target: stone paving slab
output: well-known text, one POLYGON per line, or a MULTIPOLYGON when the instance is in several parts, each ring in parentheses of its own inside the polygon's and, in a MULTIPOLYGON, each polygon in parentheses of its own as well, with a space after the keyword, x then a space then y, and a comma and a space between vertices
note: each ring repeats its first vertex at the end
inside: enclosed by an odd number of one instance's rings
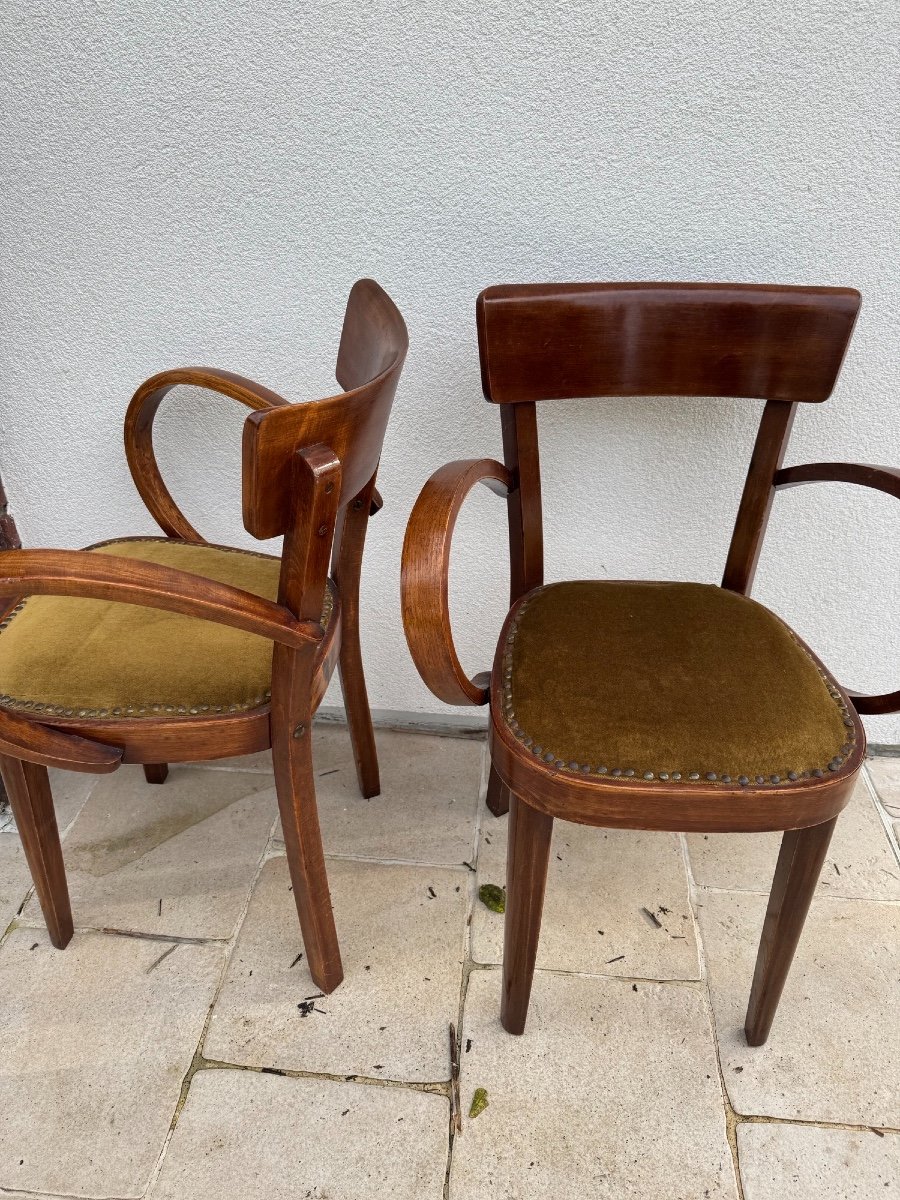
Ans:
MULTIPOLYGON (((85 773, 60 770, 51 768, 49 772, 49 779, 58 828, 62 834, 68 829, 86 802, 93 788, 102 777, 85 773)), ((11 810, 6 810, 0 818, 0 833, 4 832, 16 834, 17 830, 11 810)))
POLYGON ((346 979, 330 996, 315 1000, 313 1010, 303 1017, 297 1005, 318 994, 307 969, 299 928, 285 857, 267 861, 257 885, 210 1023, 204 1054, 210 1059, 246 1065, 420 1082, 440 1081, 449 1078, 447 1024, 457 1020, 462 969, 469 873, 461 868, 390 866, 335 859, 328 860, 328 872, 346 979))
POLYGON ((489 1106, 474 1119, 464 1118, 463 1135, 455 1140, 451 1173, 450 1200, 492 1200, 593 1197, 623 1200, 698 1200, 702 1197, 737 1200, 733 1161, 728 1141, 712 1033, 701 989, 677 984, 650 984, 536 972, 529 1022, 522 1037, 508 1035, 499 1024, 500 972, 492 970, 472 972, 465 1010, 461 1064, 462 1111, 467 1115, 475 1088, 486 1088, 489 1106))
POLYGON ((150 1200, 298 1200, 303 1197, 337 1200, 390 1197, 394 1200, 442 1200, 448 1150, 449 1103, 445 1097, 418 1091, 314 1079, 288 1078, 235 1070, 204 1070, 196 1073, 150 1200))
POLYGON ((0 948, 0 993, 3 997, 3 1069, 0 1073, 0 1188, 77 1196, 138 1197, 144 1192, 163 1145, 185 1075, 192 1061, 223 965, 223 951, 218 947, 181 944, 99 934, 78 934, 65 951, 52 949, 43 930, 17 929, 0 948))
MULTIPOLYGON (((664 979, 699 979, 700 968, 683 855, 677 834, 623 830, 603 830, 557 820, 555 824, 537 963, 539 968, 619 976, 664 979)), ((477 885, 491 883, 506 886, 507 819, 497 820, 485 809, 478 860, 477 885)), ((472 956, 477 963, 496 964, 502 962, 503 918, 476 901, 472 923, 472 956)))
POLYGON ((4 933, 18 912, 32 884, 30 873, 21 844, 18 837, 0 838, 0 937, 4 933))
POLYGON ((866 767, 880 801, 891 816, 895 818, 900 818, 900 758, 879 757, 867 758, 866 767))
POLYGON ((783 1124, 742 1123, 737 1128, 740 1170, 745 1200, 878 1200, 881 1196, 886 1200, 900 1193, 900 1135, 888 1134, 880 1137, 873 1132, 783 1124))
MULTIPOLYGON (((64 842, 64 855, 76 927, 121 930, 179 937, 228 938, 236 929, 278 810, 272 783, 259 774, 173 768, 163 786, 146 783, 141 767, 128 766, 99 781, 64 842)), ((43 921, 35 897, 22 915, 25 921, 43 921)))
MULTIPOLYGON (((396 861, 460 864, 474 857, 474 828, 484 748, 483 742, 379 729, 376 734, 382 791, 379 796, 363 800, 359 791, 349 735, 346 728, 327 726, 314 727, 313 740, 317 798, 324 845, 328 854, 396 861)), ((280 825, 276 831, 276 843, 282 844, 280 825)))
MULTIPOLYGON (((900 867, 881 819, 874 805, 865 780, 860 780, 849 805, 839 817, 819 883, 821 894, 850 898, 900 901, 900 867)), ((780 833, 759 834, 687 834, 692 872, 697 885, 733 891, 754 891, 769 894, 781 839, 780 833)))
POLYGON ((900 945, 900 905, 822 897, 813 902, 767 1045, 753 1049, 746 1045, 743 1026, 766 903, 764 897, 735 893, 705 893, 698 905, 723 1074, 732 1104, 738 1113, 793 1119, 893 1127, 900 1127, 900 1040, 897 1036, 898 952, 900 945))

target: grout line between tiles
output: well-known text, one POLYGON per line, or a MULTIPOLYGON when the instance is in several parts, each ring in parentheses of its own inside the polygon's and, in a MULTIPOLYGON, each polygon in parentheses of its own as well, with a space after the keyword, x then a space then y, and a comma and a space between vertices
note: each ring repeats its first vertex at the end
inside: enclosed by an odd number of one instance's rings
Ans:
POLYGON ((729 1099, 720 1053, 719 1041, 709 986, 708 962, 697 909, 699 889, 694 876, 689 851, 687 835, 680 832, 679 837, 686 875, 689 905, 692 919, 701 977, 699 990, 709 1028, 718 1077, 724 1118, 726 1139, 731 1153, 734 1178, 738 1200, 744 1200, 743 1182, 741 1177, 736 1125, 736 1115, 729 1099))
POLYGON ((46 1200, 135 1200, 132 1198, 103 1196, 103 1197, 90 1196, 83 1193, 76 1194, 68 1193, 52 1193, 31 1189, 28 1193, 12 1190, 8 1190, 0 1187, 0 1200, 6 1196, 14 1200, 25 1195, 39 1197, 46 1197, 46 1200))
POLYGON ((893 818, 887 811, 882 802, 868 770, 864 768, 862 774, 877 814, 881 822, 896 861, 900 864, 900 839, 895 838, 893 823, 897 818, 893 818))
POLYGON ((240 933, 248 912, 254 891, 269 856, 268 851, 276 819, 274 817, 269 836, 259 855, 254 873, 250 881, 241 910, 233 927, 230 938, 220 943, 224 951, 221 971, 209 1005, 191 1062, 183 1078, 177 1102, 155 1165, 142 1196, 148 1196, 156 1183, 179 1118, 187 1099, 191 1081, 203 1060, 202 1050, 215 1006, 220 996, 240 933))
MULTIPOLYGON (((817 890, 814 896, 814 903, 829 903, 836 902, 880 905, 895 908, 900 907, 900 900, 891 900, 873 897, 849 896, 826 893, 817 890)), ((764 891, 752 891, 748 889, 728 888, 704 885, 697 885, 697 892, 701 893, 740 896, 754 896, 759 898, 768 899, 769 893, 764 891)))
POLYGON ((877 1126, 855 1123, 806 1119, 798 1117, 783 1117, 755 1114, 740 1114, 734 1111, 735 1125, 748 1124, 759 1124, 795 1126, 852 1132, 872 1133, 877 1129, 878 1133, 887 1136, 900 1135, 900 1126, 877 1126))
MULTIPOLYGON (((477 869, 485 807, 484 800, 486 795, 489 766, 489 754, 486 742, 482 749, 481 768, 473 824, 471 859, 467 872, 470 877, 467 882, 467 898, 463 956, 457 1013, 456 1031, 457 1061, 461 1062, 465 1008, 471 972, 473 968, 472 951, 472 924, 477 895, 477 869)), ((450 1200, 450 1184, 455 1138, 461 1134, 464 1108, 461 1093, 459 1097, 460 1134, 455 1130, 452 1119, 448 1122, 448 1148, 442 1200, 450 1200)), ((451 1069, 450 1089, 454 1086, 451 1069)))

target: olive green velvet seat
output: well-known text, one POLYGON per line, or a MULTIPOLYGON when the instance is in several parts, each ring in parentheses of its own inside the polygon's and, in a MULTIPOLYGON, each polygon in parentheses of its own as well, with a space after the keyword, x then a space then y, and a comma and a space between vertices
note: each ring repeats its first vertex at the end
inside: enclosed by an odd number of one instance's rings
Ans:
POLYGON ((532 753, 562 770, 597 776, 632 777, 665 782, 697 781, 768 785, 835 772, 850 751, 853 723, 833 682, 782 621, 754 600, 716 586, 686 583, 583 581, 553 584, 533 590, 519 603, 504 654, 503 710, 513 733, 532 753))
MULTIPOLYGON (((23 600, 0 627, 0 706, 14 710, 68 717, 174 717, 245 711, 267 703, 271 693, 272 644, 268 639, 227 626, 153 608, 74 597, 36 596, 23 600)), ((107 542, 91 548, 92 552, 148 561, 226 583, 271 600, 277 599, 281 559, 251 552, 161 538, 137 538, 107 542)), ((322 621, 326 624, 334 603, 330 586, 326 594, 322 621)))

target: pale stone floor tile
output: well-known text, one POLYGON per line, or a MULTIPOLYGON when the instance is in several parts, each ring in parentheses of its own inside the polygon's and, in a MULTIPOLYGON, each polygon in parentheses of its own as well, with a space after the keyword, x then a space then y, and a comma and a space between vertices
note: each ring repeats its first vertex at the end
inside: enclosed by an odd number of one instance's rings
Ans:
POLYGON ((220 947, 177 944, 100 934, 78 934, 64 951, 53 950, 42 930, 15 929, 0 949, 0 994, 3 998, 3 1069, 0 1073, 0 1188, 83 1196, 141 1196, 162 1149, 184 1077, 190 1066, 221 971, 224 954, 220 947))
POLYGON ((466 917, 468 872, 461 868, 390 866, 331 858, 327 866, 346 979, 333 994, 315 1001, 315 1010, 303 1017, 297 1004, 316 994, 304 957, 295 963, 303 947, 285 858, 269 859, 260 876, 211 1020, 204 1052, 209 1059, 249 1065, 420 1082, 448 1079, 447 1023, 457 1020, 466 917))
MULTIPOLYGON (((365 800, 360 796, 348 730, 328 725, 314 728, 313 737, 317 797, 326 853, 367 858, 459 865, 472 858, 474 851, 474 829, 483 754, 483 741, 383 730, 376 732, 382 790, 380 796, 365 800)), ((276 831, 276 842, 282 843, 280 826, 276 831)))
POLYGON ((784 1124, 741 1123, 737 1129, 740 1171, 745 1200, 876 1200, 900 1195, 900 1136, 889 1134, 880 1137, 871 1132, 784 1124))
POLYGON ((701 989, 677 984, 630 983, 613 979, 536 973, 528 1022, 523 1037, 509 1036, 499 1024, 500 972, 494 970, 471 973, 464 1018, 461 1090, 462 1112, 467 1115, 475 1088, 486 1088, 489 1106, 473 1120, 464 1115, 464 1133, 454 1141, 450 1200, 508 1200, 513 1197, 589 1198, 598 1200, 697 1200, 701 1197, 733 1199, 737 1196, 711 1028, 701 989))
MULTIPOLYGON (((608 830, 555 821, 537 962, 539 968, 630 977, 698 979, 700 972, 694 926, 691 918, 687 876, 677 834, 622 830, 608 830)), ((482 820, 476 883, 506 885, 507 818, 496 819, 486 808, 482 820)), ((476 900, 472 923, 472 956, 477 963, 501 963, 504 918, 476 900)))
POLYGON ((900 757, 894 758, 877 756, 868 758, 865 764, 881 802, 892 817, 900 818, 900 757))
POLYGON ((390 1197, 394 1200, 442 1200, 447 1158, 449 1105, 445 1097, 404 1088, 388 1088, 325 1080, 288 1078, 236 1070, 204 1070, 196 1073, 150 1200, 298 1200, 303 1197, 337 1200, 390 1197))
POLYGON ((0 937, 4 933, 19 910, 31 886, 31 875, 18 837, 0 838, 0 937))
POLYGON ((892 1127, 900 1126, 900 1041, 897 1037, 898 951, 900 944, 900 905, 822 897, 812 905, 767 1044, 753 1049, 746 1045, 743 1029, 766 898, 744 893, 704 893, 698 905, 723 1074, 733 1107, 741 1114, 892 1127))
MULTIPOLYGON (((861 779, 847 808, 840 814, 818 885, 821 894, 852 898, 900 901, 900 868, 881 820, 870 795, 865 780, 861 779)), ((781 839, 781 833, 742 834, 691 834, 687 836, 692 871, 697 885, 735 891, 769 892, 781 839)))
MULTIPOLYGON (((242 913, 277 812, 272 782, 259 774, 172 769, 164 785, 147 784, 141 767, 128 765, 99 782, 64 842, 64 856, 76 928, 117 929, 173 937, 224 938, 231 936, 242 913)), ((27 905, 22 920, 42 921, 36 896, 27 905)))
POLYGON ((256 772, 273 775, 272 751, 268 749, 257 753, 227 758, 188 762, 180 765, 197 769, 232 770, 256 772))
MULTIPOLYGON (((61 770, 50 768, 49 779, 58 828, 62 834, 69 828, 86 802, 93 788, 102 777, 96 775, 61 770)), ((0 819, 0 832, 17 833, 15 821, 10 810, 5 810, 0 819)))

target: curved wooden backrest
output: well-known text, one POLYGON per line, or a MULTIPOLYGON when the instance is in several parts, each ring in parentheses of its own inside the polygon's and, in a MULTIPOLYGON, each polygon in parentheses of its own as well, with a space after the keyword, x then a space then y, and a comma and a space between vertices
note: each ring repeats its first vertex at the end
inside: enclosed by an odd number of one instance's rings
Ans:
POLYGON ((739 284, 665 283, 589 283, 493 286, 483 291, 476 302, 483 385, 486 398, 500 404, 592 396, 693 395, 818 402, 827 399, 836 380, 860 305, 860 294, 852 289, 739 284))
POLYGON ((363 279, 353 286, 348 301, 336 367, 337 380, 347 391, 327 399, 251 413, 245 424, 243 442, 243 520, 248 533, 262 540, 286 533, 291 521, 296 451, 319 444, 327 445, 341 462, 341 504, 345 504, 359 493, 376 472, 394 396, 408 346, 407 330, 401 314, 386 293, 373 280, 363 279))

